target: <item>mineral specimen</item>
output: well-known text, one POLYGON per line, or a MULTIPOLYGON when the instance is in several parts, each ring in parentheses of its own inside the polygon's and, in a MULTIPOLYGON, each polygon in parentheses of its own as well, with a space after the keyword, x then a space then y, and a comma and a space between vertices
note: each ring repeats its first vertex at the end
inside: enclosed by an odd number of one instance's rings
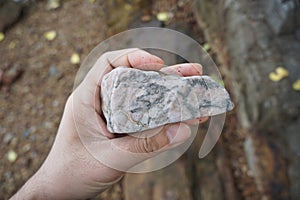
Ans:
POLYGON ((181 77, 173 75, 165 74, 161 72, 153 71, 146 71, 125 67, 118 67, 104 76, 101 85, 101 90, 102 110, 106 119, 108 130, 113 133, 131 133, 154 128, 165 124, 178 122, 205 116, 211 116, 220 114, 229 111, 234 107, 225 88, 208 76, 197 76, 181 77))

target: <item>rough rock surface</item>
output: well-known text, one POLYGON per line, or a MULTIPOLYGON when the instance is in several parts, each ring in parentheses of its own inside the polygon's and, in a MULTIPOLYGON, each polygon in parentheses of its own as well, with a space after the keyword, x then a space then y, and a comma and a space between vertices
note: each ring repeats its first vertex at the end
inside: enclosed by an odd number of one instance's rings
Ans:
POLYGON ((200 117, 217 115, 231 110, 233 106, 228 93, 223 87, 211 78, 207 76, 199 76, 181 77, 153 71, 146 71, 125 67, 118 67, 103 77, 101 87, 102 109, 107 122, 108 130, 114 133, 130 133, 154 128, 165 124, 188 120, 200 117))
POLYGON ((0 32, 3 32, 7 28, 16 22, 21 14, 23 6, 23 4, 21 3, 17 3, 11 0, 1 0, 0 3, 0 32))
MULTIPOLYGON (((300 199, 300 170, 300 146, 297 139, 300 131, 300 92, 293 89, 292 85, 300 78, 300 5, 299 0, 279 0, 249 1, 221 0, 217 1, 205 0, 195 0, 195 14, 209 42, 216 53, 218 59, 224 66, 220 68, 224 73, 227 81, 231 86, 233 96, 237 105, 238 120, 245 132, 249 132, 245 137, 252 137, 252 131, 265 138, 270 147, 263 145, 252 145, 254 151, 245 151, 247 157, 255 157, 258 163, 250 163, 249 166, 258 166, 252 175, 256 180, 256 192, 260 198, 250 197, 252 199, 300 199), (280 66, 289 71, 289 76, 278 82, 273 82, 268 75, 280 66), (290 179, 288 184, 280 179, 286 176, 290 179), (275 151, 275 146, 279 146, 281 153, 275 151), (287 160, 285 168, 284 164, 280 160, 287 160), (274 157, 277 162, 271 162, 274 157), (264 155, 256 158, 257 155, 264 155), (271 155, 273 158, 266 158, 271 155), (274 174, 281 171, 281 174, 274 174)), ((241 188, 242 199, 249 198, 247 191, 248 187, 241 188)), ((263 139, 252 139, 258 141, 263 139)))

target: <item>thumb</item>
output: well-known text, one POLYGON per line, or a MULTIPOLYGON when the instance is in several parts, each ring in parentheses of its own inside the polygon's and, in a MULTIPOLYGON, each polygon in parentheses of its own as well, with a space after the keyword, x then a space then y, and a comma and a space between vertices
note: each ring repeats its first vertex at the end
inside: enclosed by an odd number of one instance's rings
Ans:
POLYGON ((168 150, 177 146, 185 142, 190 137, 191 133, 190 127, 184 123, 177 123, 168 125, 158 128, 134 134, 129 135, 124 137, 118 138, 113 139, 113 144, 119 148, 117 149, 122 149, 123 166, 128 169, 144 161, 145 160, 155 156, 164 151, 168 150), (128 152, 125 154, 123 153, 128 152))

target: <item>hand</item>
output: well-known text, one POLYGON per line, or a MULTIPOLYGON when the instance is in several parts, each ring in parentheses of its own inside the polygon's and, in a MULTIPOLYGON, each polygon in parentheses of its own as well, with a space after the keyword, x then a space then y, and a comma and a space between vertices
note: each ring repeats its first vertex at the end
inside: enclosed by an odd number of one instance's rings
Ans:
POLYGON ((11 199, 82 199, 91 197, 96 195, 114 183, 121 179, 125 171, 148 158, 184 142, 190 137, 190 127, 186 124, 191 124, 207 120, 205 118, 190 120, 184 123, 169 124, 159 128, 139 133, 143 138, 127 135, 123 137, 116 137, 106 129, 106 125, 103 119, 100 102, 100 86, 103 75, 114 69, 115 67, 126 66, 146 70, 162 71, 166 73, 175 74, 182 76, 202 75, 202 67, 198 64, 181 64, 163 68, 163 60, 142 50, 136 49, 126 49, 124 50, 108 52, 101 56, 82 82, 71 95, 68 99, 55 141, 49 154, 41 167, 11 199))

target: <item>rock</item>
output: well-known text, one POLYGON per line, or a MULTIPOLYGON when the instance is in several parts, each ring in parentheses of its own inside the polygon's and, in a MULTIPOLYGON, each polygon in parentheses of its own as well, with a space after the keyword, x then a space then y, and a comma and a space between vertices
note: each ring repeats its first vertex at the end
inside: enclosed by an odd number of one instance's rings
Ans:
POLYGON ((300 40, 300 28, 297 28, 296 32, 295 33, 296 38, 299 42, 300 40))
POLYGON ((53 108, 54 107, 58 107, 59 105, 59 101, 58 100, 54 100, 52 103, 53 108))
POLYGON ((43 122, 45 123, 43 124, 46 129, 50 129, 54 127, 54 123, 53 122, 45 121, 47 122, 43 122))
POLYGON ((189 187, 190 183, 189 177, 187 175, 188 172, 184 163, 182 159, 169 166, 158 171, 148 173, 138 174, 131 173, 126 174, 123 180, 124 200, 141 200, 139 199, 147 200, 157 200, 161 199, 168 200, 176 200, 180 199, 189 200, 193 199, 191 191, 189 187))
POLYGON ((6 133, 3 139, 3 144, 7 145, 8 144, 10 143, 14 136, 15 135, 11 133, 7 133, 7 135, 6 133))
POLYGON ((49 76, 51 77, 56 75, 58 70, 57 70, 56 66, 50 66, 49 71, 49 76))
POLYGON ((22 134, 23 139, 29 138, 28 137, 30 134, 30 129, 26 129, 22 134))
POLYGON ((13 24, 18 20, 20 15, 22 11, 23 6, 21 3, 17 3, 11 0, 5 0, 0 2, 0 32, 3 32, 7 28, 13 24))
POLYGON ((1 87, 5 90, 3 91, 7 91, 8 89, 11 85, 13 83, 19 78, 20 78, 24 71, 24 67, 20 65, 16 64, 7 64, 3 70, 0 69, 0 87, 1 87))
POLYGON ((272 1, 268 1, 267 8, 268 6, 268 12, 267 21, 273 30, 276 34, 286 34, 291 33, 294 31, 295 25, 296 20, 295 22, 296 11, 299 4, 296 0, 284 0, 286 1, 279 0, 276 0, 272 1))
POLYGON ((7 173, 6 171, 4 175, 6 179, 10 179, 12 176, 12 172, 11 171, 7 171, 7 173))
POLYGON ((32 144, 28 143, 26 144, 22 147, 22 151, 25 153, 29 151, 30 151, 31 147, 31 145, 32 144))
POLYGON ((208 76, 199 76, 181 77, 154 71, 144 71, 136 69, 124 67, 119 67, 106 74, 103 78, 101 85, 102 110, 107 121, 107 126, 108 130, 114 133, 129 133, 141 131, 154 128, 165 124, 178 122, 205 116, 211 116, 220 114, 229 111, 234 107, 227 92, 221 85, 208 76))

